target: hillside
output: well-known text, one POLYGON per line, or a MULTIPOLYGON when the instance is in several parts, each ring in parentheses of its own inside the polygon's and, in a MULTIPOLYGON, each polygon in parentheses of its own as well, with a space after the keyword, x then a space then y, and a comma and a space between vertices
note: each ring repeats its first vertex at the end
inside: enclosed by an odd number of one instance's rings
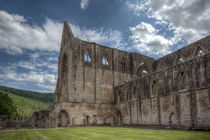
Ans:
POLYGON ((0 86, 0 90, 3 91, 14 94, 15 95, 16 95, 28 98, 39 101, 47 103, 53 103, 53 95, 55 94, 51 93, 44 93, 29 91, 17 89, 12 88, 3 86, 0 86))
POLYGON ((41 110, 51 108, 49 107, 53 105, 50 103, 46 103, 39 101, 16 95, 7 92, 11 98, 12 98, 17 109, 17 112, 13 115, 12 119, 15 120, 25 120, 29 118, 34 112, 37 112, 41 110))
POLYGON ((0 91, 4 91, 8 93, 9 97, 11 97, 17 109, 17 111, 12 117, 13 120, 25 120, 29 118, 35 112, 37 112, 41 110, 48 109, 52 106, 53 102, 53 94, 51 93, 42 93, 29 91, 16 89, 7 87, 0 86, 0 91))

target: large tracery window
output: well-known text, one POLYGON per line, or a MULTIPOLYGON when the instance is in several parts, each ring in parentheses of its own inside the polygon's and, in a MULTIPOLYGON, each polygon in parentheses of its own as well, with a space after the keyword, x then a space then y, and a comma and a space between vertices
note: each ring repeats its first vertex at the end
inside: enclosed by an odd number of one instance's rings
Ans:
POLYGON ((91 58, 87 51, 85 51, 84 56, 84 61, 87 62, 91 62, 91 58))

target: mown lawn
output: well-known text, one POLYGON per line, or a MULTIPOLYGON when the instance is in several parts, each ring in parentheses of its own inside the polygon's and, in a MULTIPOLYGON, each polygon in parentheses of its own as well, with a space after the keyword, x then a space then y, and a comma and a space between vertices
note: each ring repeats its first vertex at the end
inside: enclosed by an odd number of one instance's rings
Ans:
POLYGON ((183 131, 169 130, 153 130, 145 129, 133 128, 111 127, 82 127, 78 128, 73 128, 55 129, 29 130, 7 131, 0 131, 0 140, 210 140, 210 133, 208 132, 183 131))

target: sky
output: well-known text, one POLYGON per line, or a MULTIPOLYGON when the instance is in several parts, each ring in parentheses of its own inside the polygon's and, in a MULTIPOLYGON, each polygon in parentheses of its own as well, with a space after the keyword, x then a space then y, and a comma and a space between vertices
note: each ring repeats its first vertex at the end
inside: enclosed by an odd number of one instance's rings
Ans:
POLYGON ((109 47, 131 52, 136 52, 157 59, 189 44, 210 34, 210 0, 0 0, 0 85, 21 89, 43 92, 54 92, 57 80, 57 75, 58 59, 61 42, 62 30, 64 21, 68 21, 73 32, 74 36, 86 41, 95 42, 109 47))

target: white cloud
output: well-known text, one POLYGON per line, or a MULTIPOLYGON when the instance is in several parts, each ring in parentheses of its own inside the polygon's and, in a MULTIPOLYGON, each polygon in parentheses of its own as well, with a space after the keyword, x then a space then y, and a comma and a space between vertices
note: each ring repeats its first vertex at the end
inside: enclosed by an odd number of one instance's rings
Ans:
POLYGON ((80 4, 80 8, 84 10, 87 9, 87 8, 89 4, 89 0, 81 0, 80 4))
POLYGON ((181 40, 183 39, 190 43, 199 39, 209 34, 210 32, 210 1, 208 0, 154 0, 148 0, 144 1, 140 0, 136 0, 136 2, 135 3, 129 2, 127 2, 128 7, 133 10, 134 14, 138 15, 143 14, 143 11, 146 12, 148 17, 151 18, 155 19, 157 24, 167 24, 169 28, 172 32, 174 36, 170 38, 171 42, 175 44, 181 40))
POLYGON ((23 49, 37 50, 50 51, 59 51, 60 41, 61 43, 62 24, 58 22, 47 19, 43 26, 44 27, 35 26, 27 24, 26 19, 22 16, 15 14, 10 14, 4 11, 0 11, 0 48, 5 48, 8 52, 13 53, 22 53, 23 49))
MULTIPOLYGON (((37 83, 35 84, 39 86, 41 85, 45 85, 45 86, 47 85, 54 88, 53 90, 55 89, 56 81, 57 83, 56 76, 54 74, 50 74, 45 72, 42 72, 30 71, 26 73, 17 73, 16 71, 12 70, 8 70, 2 73, 0 73, 0 79, 16 81, 17 82, 26 82, 37 83)), ((53 88, 49 88, 51 89, 53 88)))
POLYGON ((14 63, 9 63, 8 62, 6 66, 0 66, 0 83, 3 85, 15 85, 11 83, 16 83, 15 87, 26 85, 28 86, 31 85, 37 85, 35 86, 45 90, 42 91, 54 92, 57 80, 56 79, 57 72, 58 68, 57 69, 57 64, 54 60, 53 64, 51 61, 46 61, 47 57, 46 55, 35 53, 32 54, 29 54, 29 59, 25 60, 26 61, 21 61, 14 63), (24 70, 20 69, 20 67, 25 69, 24 70))
POLYGON ((106 30, 104 28, 96 29, 92 29, 82 28, 77 25, 70 24, 71 27, 74 35, 75 36, 83 40, 91 42, 95 42, 101 44, 106 44, 110 45, 115 48, 122 49, 124 46, 125 48, 125 43, 122 38, 122 33, 119 31, 110 29, 106 30))
POLYGON ((132 34, 130 37, 130 38, 133 42, 135 47, 141 52, 157 55, 163 55, 170 52, 170 47, 168 46, 172 45, 172 42, 164 37, 160 35, 158 35, 158 31, 150 24, 143 22, 140 23, 140 24, 135 27, 130 27, 130 32, 131 30, 132 34))
MULTIPOLYGON (((42 27, 41 27, 34 25, 29 25, 24 17, 16 14, 10 14, 4 11, 0 11, 0 48, 6 49, 7 52, 14 54, 23 53, 23 49, 34 50, 53 52, 52 51, 58 52, 60 49, 61 40, 63 24, 59 22, 51 20, 52 19, 47 18, 45 22, 42 27)), ((120 31, 109 29, 107 30, 102 28, 98 29, 97 28, 93 29, 82 28, 77 25, 75 25, 71 24, 72 30, 76 37, 80 38, 87 41, 92 41, 98 43, 104 44, 108 44, 115 47, 122 47, 123 45, 122 36, 120 31)), ((35 57, 39 57, 37 56, 32 56, 35 57)))

